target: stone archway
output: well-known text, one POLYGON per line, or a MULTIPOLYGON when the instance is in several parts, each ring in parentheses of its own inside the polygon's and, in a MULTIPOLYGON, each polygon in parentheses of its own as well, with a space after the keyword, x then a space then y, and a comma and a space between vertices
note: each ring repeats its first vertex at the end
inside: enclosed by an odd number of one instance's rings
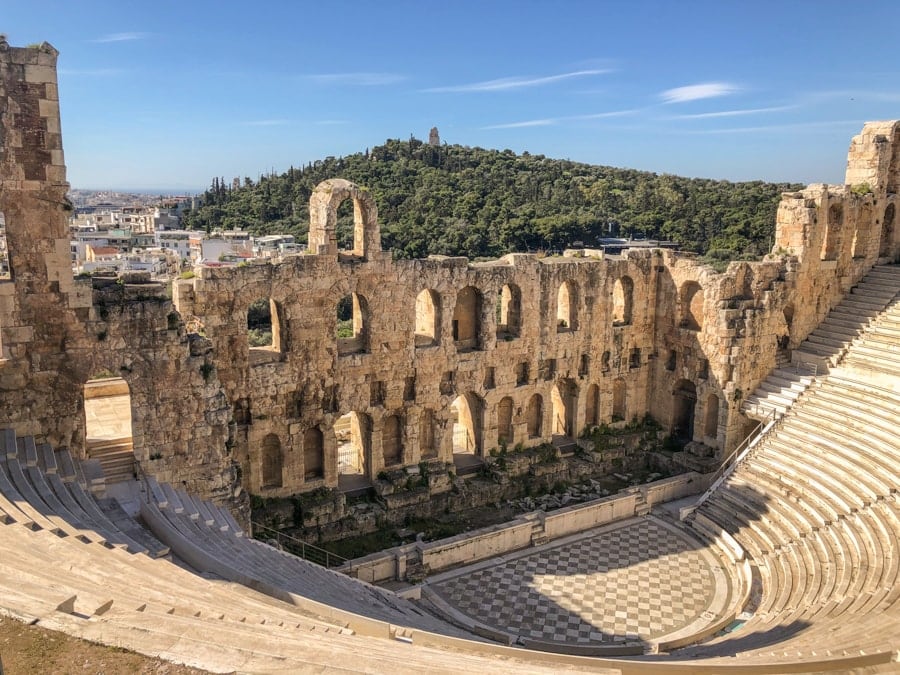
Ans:
POLYGON ((553 408, 551 434, 574 438, 577 433, 575 426, 575 415, 577 400, 577 386, 573 380, 567 379, 561 379, 554 387, 551 394, 552 407, 553 408))
POLYGON ((414 338, 416 347, 427 347, 437 345, 440 341, 440 328, 441 324, 440 311, 440 296, 434 291, 430 289, 424 289, 417 296, 415 304, 415 329, 414 338))
POLYGON ((130 389, 128 384, 122 377, 106 377, 102 374, 85 382, 83 390, 85 429, 85 457, 98 460, 103 468, 106 479, 110 483, 133 478, 134 468, 132 405, 130 389))
POLYGON ((631 277, 624 275, 615 281, 613 292, 613 297, 612 320, 614 326, 628 325, 632 323, 633 294, 634 284, 631 277))
POLYGON ((458 455, 474 455, 481 458, 482 452, 482 401, 477 395, 470 393, 458 396, 451 404, 453 427, 453 454, 458 455))
POLYGON ((371 419, 365 413, 350 412, 340 417, 334 424, 334 431, 337 443, 338 459, 338 471, 339 483, 343 477, 358 477, 362 480, 369 479, 371 460, 371 419))
POLYGON ((312 253, 334 255, 338 254, 337 231, 338 207, 347 199, 352 200, 354 209, 354 247, 349 253, 358 258, 367 259, 381 251, 380 230, 377 220, 377 207, 370 193, 360 188, 353 183, 344 179, 329 179, 319 184, 312 193, 309 204, 310 221, 308 250, 312 253))
POLYGON ((688 380, 682 379, 677 382, 672 392, 673 400, 672 432, 675 437, 688 441, 693 440, 693 435, 696 403, 697 399, 696 386, 688 380))
POLYGON ((519 336, 521 325, 521 292, 518 286, 514 284, 508 284, 503 286, 498 297, 497 310, 497 339, 512 339, 519 336))

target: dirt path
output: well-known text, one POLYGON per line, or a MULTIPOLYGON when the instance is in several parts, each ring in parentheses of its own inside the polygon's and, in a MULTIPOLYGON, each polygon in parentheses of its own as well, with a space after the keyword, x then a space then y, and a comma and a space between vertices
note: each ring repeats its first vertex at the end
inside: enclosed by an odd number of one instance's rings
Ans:
POLYGON ((0 617, 0 675, 21 675, 28 674, 43 675, 51 673, 82 673, 86 675, 196 675, 207 672, 198 669, 176 665, 160 659, 148 657, 119 648, 102 646, 36 626, 30 626, 8 618, 0 617))

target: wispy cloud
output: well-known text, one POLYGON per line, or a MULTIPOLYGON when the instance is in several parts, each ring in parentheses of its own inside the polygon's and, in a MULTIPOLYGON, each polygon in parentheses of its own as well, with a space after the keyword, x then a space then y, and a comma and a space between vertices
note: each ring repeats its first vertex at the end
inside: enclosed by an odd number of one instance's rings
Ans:
POLYGON ((538 119, 507 123, 498 124, 481 127, 484 130, 509 129, 533 127, 550 126, 554 125, 560 121, 560 118, 547 118, 543 119, 538 119))
POLYGON ((564 120, 590 120, 623 117, 633 115, 643 111, 641 108, 636 108, 596 113, 584 114, 560 118, 564 120))
POLYGON ((812 132, 837 128, 845 128, 849 126, 855 128, 862 123, 860 119, 853 120, 841 120, 814 122, 805 122, 771 125, 717 129, 708 129, 680 132, 689 134, 706 135, 735 134, 789 131, 793 133, 800 132, 812 132))
POLYGON ((122 69, 112 68, 84 69, 69 69, 65 68, 58 71, 60 75, 67 76, 101 77, 106 77, 124 74, 126 71, 122 69))
POLYGON ((541 77, 508 77, 466 84, 428 88, 422 91, 433 93, 456 93, 504 91, 548 85, 567 80, 600 75, 612 72, 612 69, 591 69, 581 70, 541 77))
POLYGON ((90 40, 90 42, 99 43, 106 43, 130 41, 140 40, 145 39, 151 36, 151 33, 143 32, 122 32, 109 34, 90 40))
POLYGON ((350 121, 343 119, 326 119, 322 120, 317 120, 314 124, 321 126, 334 126, 348 124, 350 121))
POLYGON ((720 82, 712 82, 678 87, 661 92, 659 96, 666 103, 680 103, 704 99, 719 97, 731 94, 739 91, 739 87, 730 83, 720 82))
POLYGON ((672 119, 703 119, 733 117, 740 116, 779 112, 795 109, 799 106, 793 105, 780 106, 750 109, 741 109, 713 112, 693 114, 689 114, 673 116, 672 119))
POLYGON ((640 109, 630 109, 626 110, 612 111, 596 113, 576 115, 537 119, 515 122, 497 124, 481 127, 482 130, 503 129, 509 129, 533 127, 552 126, 562 123, 572 121, 582 121, 595 120, 628 116, 640 112, 640 109))
POLYGON ((255 120, 247 121, 242 123, 243 126, 260 127, 283 126, 291 123, 291 121, 286 119, 263 119, 259 120, 255 120))
POLYGON ((305 75, 304 78, 314 83, 322 85, 345 86, 383 86, 397 83, 405 80, 406 76, 395 73, 373 72, 349 72, 347 73, 329 73, 305 75))

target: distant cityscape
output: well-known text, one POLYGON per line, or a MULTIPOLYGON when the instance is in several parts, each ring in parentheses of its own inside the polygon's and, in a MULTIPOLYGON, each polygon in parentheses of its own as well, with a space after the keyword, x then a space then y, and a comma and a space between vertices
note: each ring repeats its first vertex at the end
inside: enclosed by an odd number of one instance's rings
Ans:
MULTIPOLYGON (((307 242, 297 242, 291 234, 256 236, 245 230, 217 230, 210 232, 181 229, 183 212, 199 207, 202 195, 153 193, 72 189, 68 195, 74 209, 69 219, 72 270, 75 275, 117 275, 128 272, 148 272, 153 279, 169 279, 188 271, 196 265, 217 266, 235 266, 256 259, 280 259, 283 255, 303 253, 307 242)), ((673 242, 605 238, 590 245, 614 256, 629 247, 653 247, 678 248, 673 242)), ((0 212, 0 278, 9 277, 9 269, 4 216, 0 212)), ((584 248, 584 242, 572 241, 572 248, 584 248)))

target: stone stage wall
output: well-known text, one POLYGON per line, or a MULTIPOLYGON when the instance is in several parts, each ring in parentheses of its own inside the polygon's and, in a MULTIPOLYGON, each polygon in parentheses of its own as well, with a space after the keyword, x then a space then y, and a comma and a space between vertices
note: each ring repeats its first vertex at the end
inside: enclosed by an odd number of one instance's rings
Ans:
POLYGON ((477 457, 503 445, 535 445, 559 436, 577 436, 585 426, 651 414, 663 425, 723 452, 737 446, 751 423, 739 413, 740 404, 785 353, 798 344, 875 261, 897 260, 900 247, 894 215, 900 171, 898 122, 868 123, 851 144, 846 186, 817 185, 783 196, 773 251, 764 262, 733 263, 721 274, 685 255, 659 250, 628 250, 619 258, 584 249, 550 259, 515 253, 486 264, 445 257, 398 261, 381 249, 376 205, 365 188, 336 178, 320 185, 311 197, 309 251, 278 263, 260 262, 234 268, 198 267, 194 279, 175 281, 171 291, 138 277, 109 282, 73 279, 69 257, 68 204, 56 81, 56 51, 50 46, 15 48, 0 42, 0 211, 5 215, 12 279, 0 282, 0 424, 84 452, 84 383, 100 373, 122 376, 131 391, 134 452, 143 471, 220 501, 240 497, 243 490, 266 496, 283 496, 338 485, 338 418, 355 412, 352 427, 362 451, 363 479, 374 480, 383 469, 453 461, 453 400, 461 396, 458 431, 477 457), (270 347, 249 347, 246 311, 257 300, 269 300, 274 328, 270 347), (335 231, 337 207, 348 198, 354 202, 355 240, 352 250, 339 251, 335 231), (338 306, 344 299, 352 309, 351 336, 337 338, 338 306))

